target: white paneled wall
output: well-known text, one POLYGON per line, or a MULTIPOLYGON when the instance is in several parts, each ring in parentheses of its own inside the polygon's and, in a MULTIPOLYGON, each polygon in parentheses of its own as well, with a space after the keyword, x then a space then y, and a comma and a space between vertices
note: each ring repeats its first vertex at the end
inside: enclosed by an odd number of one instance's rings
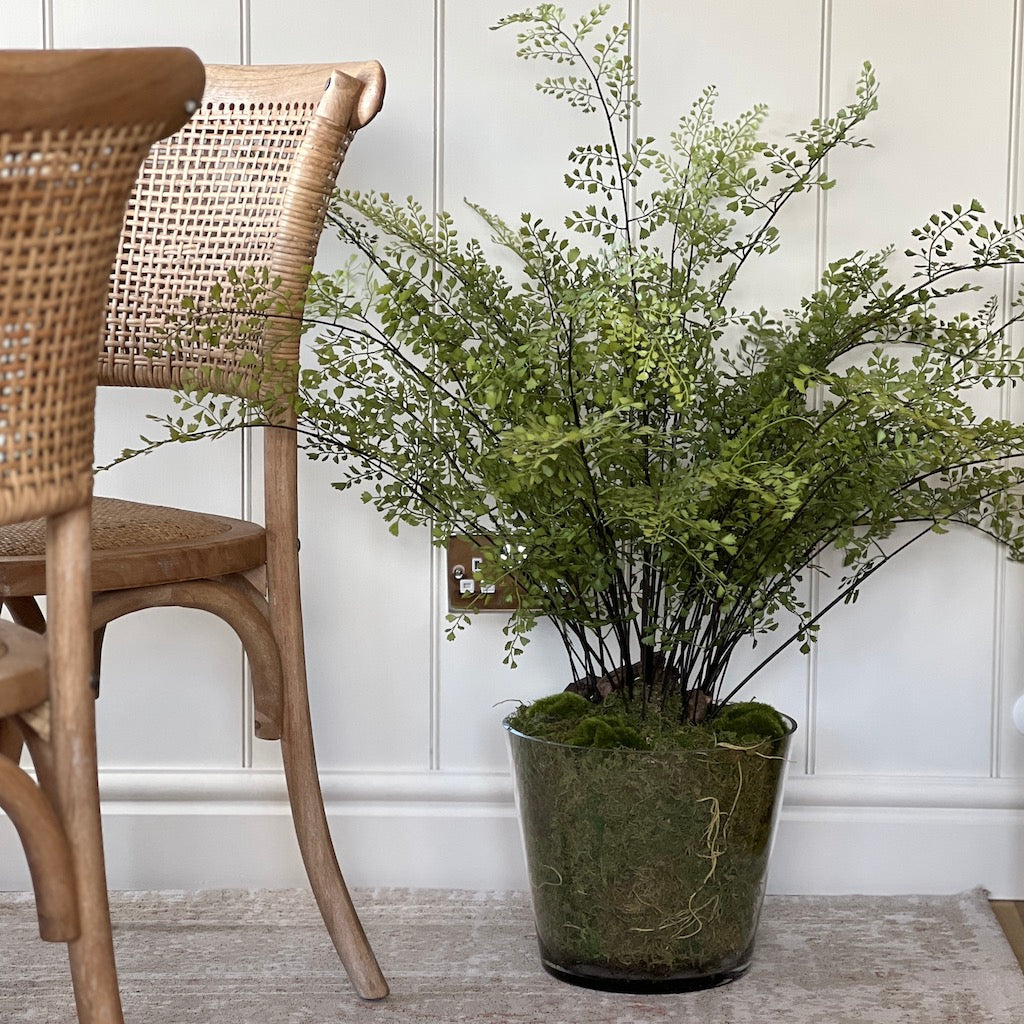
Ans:
MULTIPOLYGON (((812 658, 786 654, 752 687, 802 724, 770 886, 777 891, 948 891, 983 883, 1000 896, 1024 896, 1024 739, 1010 722, 1010 708, 1024 690, 1024 575, 981 538, 956 534, 918 545, 854 606, 835 611, 812 658)), ((720 88, 719 113, 729 118, 762 99, 771 105, 771 131, 788 132, 850 98, 860 64, 870 58, 881 80, 881 110, 866 128, 876 148, 838 155, 831 166, 841 186, 786 216, 783 252, 750 275, 743 298, 781 308, 811 288, 824 261, 856 248, 895 243, 939 205, 977 197, 997 216, 1024 205, 1019 133, 1022 0, 612 0, 614 20, 632 22, 641 97, 639 131, 662 136, 707 82, 720 88)), ((562 685, 562 656, 551 632, 541 629, 516 673, 501 665, 501 619, 483 616, 452 645, 445 640, 440 559, 416 530, 395 539, 356 497, 332 492, 330 467, 303 465, 303 560, 310 680, 320 764, 332 825, 350 880, 359 884, 500 887, 524 883, 499 723, 504 699, 535 697, 562 685)), ((541 66, 515 61, 513 31, 488 28, 515 5, 503 0, 2 0, 0 47, 184 43, 208 61, 273 63, 378 57, 389 72, 386 110, 354 144, 342 176, 352 188, 381 188, 457 212, 467 232, 477 229, 464 196, 512 218, 526 208, 559 223, 564 155, 586 129, 576 115, 532 89, 541 66)), ((109 872, 113 886, 298 885, 303 877, 290 833, 276 748, 250 741, 241 652, 226 630, 196 614, 159 611, 111 627, 99 715, 109 872)), ((251 447, 233 438, 202 451, 174 448, 103 474, 97 489, 234 513, 260 500, 251 447)), ((100 398, 98 448, 101 462, 145 430, 151 394, 108 391, 100 398)), ((0 887, 23 887, 27 879, 12 829, 0 821, 0 887)), ((325 238, 319 262, 328 267, 341 257, 338 242, 325 238)), ((1024 415, 1024 397, 1014 395, 1002 410, 1024 415)), ((573 15, 591 5, 565 0, 573 15)))
MULTIPOLYGON (((993 741, 993 694, 997 685, 997 622, 1006 600, 1001 559, 982 539, 961 535, 929 539, 907 553, 895 574, 874 581, 866 601, 842 611, 818 650, 818 705, 815 768, 822 773, 921 774, 985 778, 996 768, 993 741), (848 723, 868 720, 875 711, 877 740, 868 759, 848 723)), ((993 215, 1002 217, 1013 197, 1007 195, 1010 146, 1017 138, 1017 125, 1009 132, 1013 102, 1015 17, 1013 0, 995 0, 968 8, 954 1, 900 3, 897 17, 891 4, 875 2, 835 4, 831 29, 831 83, 834 100, 842 97, 860 60, 870 54, 882 84, 882 111, 870 133, 878 148, 845 153, 833 163, 841 183, 829 199, 826 258, 859 248, 874 248, 905 237, 906 228, 924 221, 929 213, 959 199, 977 197, 993 215)), ((1007 641, 1017 647, 1022 639, 1011 618, 1007 641)))

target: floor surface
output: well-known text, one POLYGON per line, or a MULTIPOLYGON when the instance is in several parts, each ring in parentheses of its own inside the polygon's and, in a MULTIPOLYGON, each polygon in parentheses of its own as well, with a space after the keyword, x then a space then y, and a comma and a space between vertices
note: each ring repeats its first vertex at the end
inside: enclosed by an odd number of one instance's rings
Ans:
MULTIPOLYGON (((529 902, 524 894, 423 890, 357 890, 354 895, 366 929, 392 987, 392 997, 376 1004, 359 1001, 345 978, 308 891, 284 892, 114 893, 111 898, 125 1018, 134 1024, 597 1024, 761 1024, 772 1019, 792 1024, 1020 1024, 1024 1017, 1024 975, 1004 933, 1024 926, 1018 905, 990 904, 983 890, 945 897, 767 897, 752 967, 743 979, 720 989, 679 995, 639 996, 576 989, 550 978, 540 967, 529 902)), ((0 1020, 5 1024, 75 1024, 65 947, 39 942, 32 900, 27 894, 0 894, 0 1020)))

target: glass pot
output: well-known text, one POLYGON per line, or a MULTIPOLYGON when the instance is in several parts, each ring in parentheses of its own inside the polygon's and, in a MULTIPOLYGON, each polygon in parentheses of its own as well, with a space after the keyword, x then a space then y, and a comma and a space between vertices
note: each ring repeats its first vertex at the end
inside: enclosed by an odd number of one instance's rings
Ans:
POLYGON ((654 752, 576 747, 527 736, 506 725, 541 958, 546 971, 563 980, 593 988, 638 992, 682 991, 716 986, 738 979, 750 965, 779 811, 790 742, 797 723, 786 717, 787 735, 751 748, 721 747, 654 752))

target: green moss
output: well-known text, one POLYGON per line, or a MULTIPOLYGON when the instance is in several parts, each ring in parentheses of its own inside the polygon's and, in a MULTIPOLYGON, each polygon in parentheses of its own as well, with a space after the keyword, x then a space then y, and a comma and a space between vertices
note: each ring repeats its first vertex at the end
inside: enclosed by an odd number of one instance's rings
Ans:
POLYGON ((562 692, 538 699, 530 704, 524 704, 508 718, 508 722, 512 728, 526 735, 544 738, 554 742, 569 743, 571 735, 583 719, 594 712, 595 706, 578 694, 570 692, 562 692))
POLYGON ((595 704, 576 693, 564 692, 544 697, 521 707, 509 719, 509 726, 523 734, 573 746, 607 749, 640 749, 654 751, 673 750, 710 749, 721 743, 747 747, 785 736, 787 729, 784 718, 767 704, 750 702, 732 704, 723 709, 712 722, 695 726, 681 723, 681 706, 678 701, 661 711, 650 707, 643 709, 637 701, 630 704, 617 695, 608 696, 602 704, 595 704))
POLYGON ((593 705, 582 696, 572 692, 565 691, 538 699, 524 709, 535 719, 540 718, 549 719, 553 721, 576 720, 591 710, 593 705))
POLYGON ((713 726, 719 742, 747 746, 756 745, 766 739, 778 739, 786 734, 787 729, 784 718, 770 705, 757 702, 737 702, 722 709, 714 719, 713 726))
POLYGON ((632 749, 647 749, 647 745, 639 732, 620 720, 600 717, 592 715, 581 720, 572 733, 567 742, 573 746, 590 747, 605 749, 625 748, 632 749))

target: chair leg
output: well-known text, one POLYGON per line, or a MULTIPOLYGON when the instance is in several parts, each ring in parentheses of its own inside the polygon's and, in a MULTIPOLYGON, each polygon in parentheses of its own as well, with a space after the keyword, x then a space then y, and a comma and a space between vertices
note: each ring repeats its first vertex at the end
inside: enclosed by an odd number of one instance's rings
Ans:
MULTIPOLYGON (((31 733, 26 734, 40 786, 55 804, 62 804, 68 811, 62 814, 63 832, 69 839, 66 883, 77 896, 77 907, 73 909, 77 927, 60 940, 67 942, 79 1024, 123 1024, 110 920, 103 855, 96 758, 94 702, 89 691, 81 703, 74 747, 78 758, 77 771, 61 772, 55 768, 52 748, 31 733)), ((43 921, 40 903, 41 934, 43 921)))
POLYGON ((92 675, 90 681, 90 686, 95 697, 98 698, 100 693, 100 676, 102 657, 103 642, 105 637, 106 625, 104 624, 94 630, 93 639, 93 666, 92 675))
POLYGON ((22 734, 13 719, 1 719, 0 724, 0 757, 4 757, 16 764, 20 762, 23 746, 22 734))
POLYGON ((288 641, 266 640, 265 616, 247 592, 252 585, 238 586, 239 581, 227 580, 217 582, 205 581, 101 594, 94 599, 93 628, 143 607, 174 606, 201 608, 227 621, 241 638, 255 670, 254 685, 263 680, 257 698, 257 714, 262 709, 267 717, 258 733, 262 738, 281 738, 283 763, 295 830, 309 880, 329 934, 359 996, 374 1000, 388 995, 388 987, 375 958, 350 897, 334 851, 322 799, 313 744, 302 643, 301 618, 296 604, 286 606, 281 615, 290 616, 288 627, 281 631, 288 641))
MULTIPOLYGON (((11 617, 16 623, 41 634, 45 633, 46 625, 38 604, 34 597, 6 597, 3 602, 11 613, 11 617)), ((0 756, 5 756, 16 764, 20 761, 23 748, 22 734, 12 720, 0 721, 0 756)))
POLYGON ((67 841, 58 818, 45 794, 16 764, 0 755, 0 807, 8 814, 19 834, 28 864, 34 890, 40 935, 45 941, 68 942, 79 934, 79 924, 67 841))
POLYGON ((285 656, 286 666, 284 729, 281 742, 283 763, 295 830, 310 884, 326 926, 340 958, 359 996, 367 1000, 381 999, 388 995, 389 989, 358 917, 340 869, 329 830, 316 765, 303 660, 301 652, 285 656))
MULTIPOLYGON (((79 937, 68 944, 68 949, 79 1024, 124 1024, 117 977, 102 845, 98 788, 96 784, 95 749, 93 744, 91 770, 83 765, 80 773, 86 783, 92 781, 94 786, 83 785, 75 797, 81 812, 72 828, 72 856, 75 862, 81 930, 79 937)), ((90 698, 89 705, 91 718, 92 702, 90 698)))
POLYGON ((15 597, 11 596, 4 598, 3 603, 9 608, 13 621, 37 633, 42 634, 46 632, 46 622, 36 599, 30 596, 15 597))
POLYGON ((49 518, 47 544, 48 639, 50 656, 52 777, 46 784, 69 839, 81 934, 67 945, 79 1024, 124 1024, 117 981, 104 863, 96 749, 95 702, 89 683, 94 659, 87 555, 84 559, 80 553, 89 550, 90 517, 88 507, 49 518))
MULTIPOLYGON (((287 429, 272 429, 264 436, 265 460, 276 469, 265 481, 265 512, 267 528, 267 578, 269 617, 281 658, 283 694, 282 757, 297 838, 311 886, 330 936, 358 994, 365 999, 384 999, 389 990, 351 900, 339 866, 328 827, 317 771, 311 726, 305 662, 297 544, 297 451, 294 432, 287 429)), ((282 427, 295 426, 284 416, 282 427)))

